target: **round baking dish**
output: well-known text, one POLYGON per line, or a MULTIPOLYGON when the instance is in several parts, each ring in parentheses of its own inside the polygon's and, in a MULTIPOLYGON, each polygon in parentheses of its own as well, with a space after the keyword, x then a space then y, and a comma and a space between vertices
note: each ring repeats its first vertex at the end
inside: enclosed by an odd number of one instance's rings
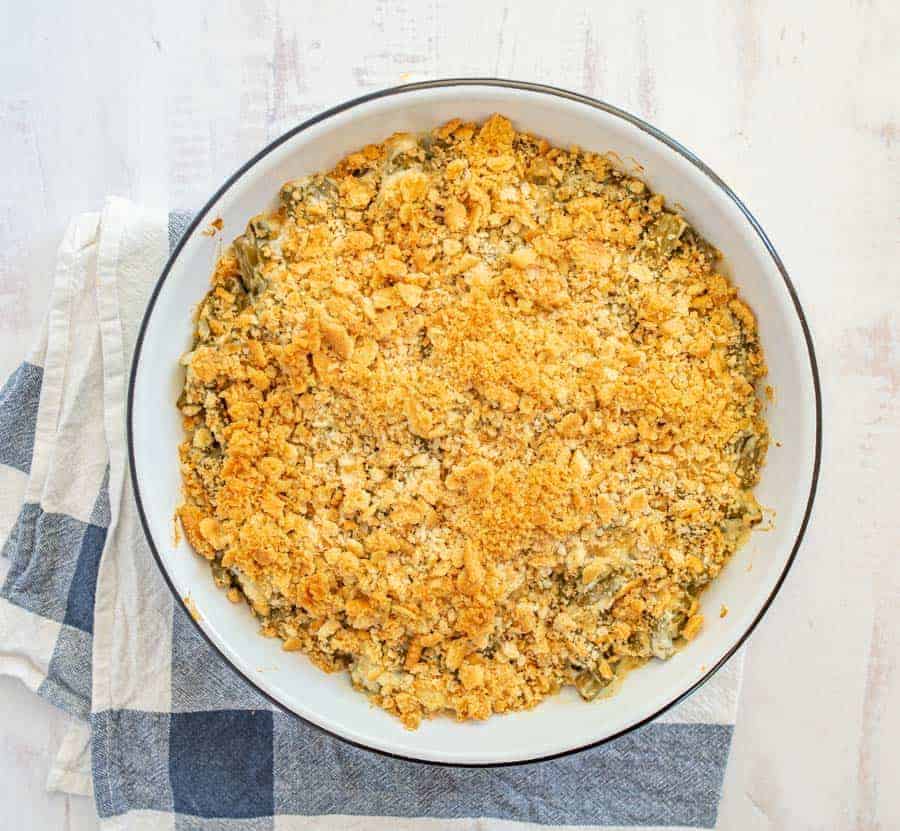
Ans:
POLYGON ((821 405, 813 346, 798 298, 784 267, 760 225, 730 189, 696 156, 649 124, 606 103, 547 86, 492 79, 453 79, 406 85, 360 97, 314 117, 271 143, 228 179, 199 212, 176 247, 154 289, 142 323, 131 370, 127 422, 132 482, 146 537, 162 573, 179 602, 189 594, 201 614, 193 622, 225 662, 281 708, 345 740, 366 748, 410 759, 453 765, 502 765, 545 759, 600 744, 654 719, 703 684, 742 644, 772 602, 798 550, 812 507, 820 461, 821 405), (325 675, 300 654, 282 652, 279 641, 259 637, 256 623, 246 606, 231 604, 212 581, 206 561, 194 554, 186 541, 172 541, 172 518, 182 494, 177 449, 183 433, 175 402, 184 379, 178 357, 191 346, 192 309, 204 295, 221 243, 201 233, 213 219, 222 218, 222 240, 241 234, 249 217, 271 206, 283 181, 331 167, 348 152, 398 131, 419 132, 455 117, 480 121, 495 111, 505 115, 517 126, 564 146, 574 143, 599 152, 610 150, 641 167, 641 175, 650 186, 684 208, 685 217, 724 252, 726 270, 756 314, 776 396, 767 413, 773 441, 756 495, 775 518, 773 529, 755 533, 701 598, 708 622, 699 636, 668 662, 654 661, 629 675, 615 697, 587 704, 570 688, 530 711, 494 717, 483 723, 457 723, 449 718, 432 719, 412 733, 353 689, 346 674, 325 675), (724 603, 731 611, 724 619, 717 614, 724 603))

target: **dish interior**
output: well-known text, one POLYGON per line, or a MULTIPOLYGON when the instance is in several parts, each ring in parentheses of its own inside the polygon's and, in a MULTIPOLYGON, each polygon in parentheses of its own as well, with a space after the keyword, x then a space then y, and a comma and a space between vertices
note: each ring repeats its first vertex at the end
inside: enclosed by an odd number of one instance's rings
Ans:
POLYGON ((709 175, 673 148, 621 116, 583 102, 537 91, 478 85, 411 90, 356 104, 294 134, 252 164, 219 196, 181 247, 158 291, 146 323, 134 379, 131 433, 136 482, 149 533, 164 569, 180 597, 190 596, 200 615, 199 625, 224 656, 246 677, 285 708, 345 738, 376 749, 428 761, 463 764, 514 762, 548 756, 604 740, 654 715, 704 678, 738 643, 768 601, 786 567, 803 521, 813 479, 816 434, 814 381, 802 325, 785 282, 764 241, 738 205, 709 175), (428 721, 413 733, 351 688, 346 674, 325 675, 299 653, 283 653, 280 641, 261 638, 248 608, 230 603, 209 577, 208 563, 194 553, 186 541, 173 542, 172 519, 182 494, 177 448, 184 435, 175 403, 184 381, 178 358, 191 347, 192 320, 189 312, 204 296, 214 264, 223 246, 243 231, 247 218, 270 207, 283 181, 330 168, 348 152, 398 131, 421 132, 454 117, 481 121, 494 112, 504 113, 518 129, 536 133, 559 145, 574 143, 598 152, 614 151, 655 190, 683 208, 686 219, 725 253, 724 270, 756 314, 775 397, 766 410, 772 441, 756 494, 767 513, 769 530, 757 530, 701 598, 706 624, 698 637, 667 662, 654 661, 628 676, 616 696, 585 704, 571 687, 533 710, 462 725, 444 717, 428 721), (200 233, 215 219, 222 218, 222 230, 212 237, 200 233), (723 603, 730 613, 719 617, 723 603))

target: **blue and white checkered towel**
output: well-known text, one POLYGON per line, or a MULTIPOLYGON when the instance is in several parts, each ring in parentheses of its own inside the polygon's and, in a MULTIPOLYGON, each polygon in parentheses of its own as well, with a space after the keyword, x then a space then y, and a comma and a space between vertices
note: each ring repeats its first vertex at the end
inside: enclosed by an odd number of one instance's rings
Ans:
POLYGON ((93 795, 104 828, 228 831, 272 829, 514 830, 553 826, 572 828, 714 828, 740 685, 741 660, 735 659, 698 693, 657 721, 606 746, 555 761, 500 769, 449 769, 394 760, 351 747, 272 707, 217 658, 164 585, 143 539, 126 472, 124 415, 128 365, 143 305, 171 247, 186 225, 187 215, 154 216, 120 199, 109 199, 102 212, 74 219, 61 246, 44 337, 0 391, 0 534, 6 536, 3 586, 0 592, 0 672, 14 676, 74 717, 48 781, 49 787, 93 795))

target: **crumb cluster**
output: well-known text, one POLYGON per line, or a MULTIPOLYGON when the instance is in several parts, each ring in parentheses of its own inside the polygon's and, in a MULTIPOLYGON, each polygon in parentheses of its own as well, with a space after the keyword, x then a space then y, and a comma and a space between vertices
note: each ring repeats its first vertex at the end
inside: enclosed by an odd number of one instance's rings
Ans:
POLYGON ((246 598, 266 633, 327 671, 348 670, 354 684, 410 727, 441 711, 475 719, 532 706, 570 684, 588 699, 611 692, 626 671, 654 657, 665 659, 702 627, 697 598, 762 516, 752 492, 768 443, 755 385, 766 372, 753 315, 716 266, 719 254, 639 179, 620 171, 604 155, 552 146, 495 115, 481 125, 454 120, 423 136, 400 134, 347 156, 332 171, 285 184, 276 210, 256 217, 221 257, 197 316, 195 346, 183 359, 187 378, 179 403, 188 437, 180 449, 186 501, 179 511, 186 535, 234 601, 246 598))

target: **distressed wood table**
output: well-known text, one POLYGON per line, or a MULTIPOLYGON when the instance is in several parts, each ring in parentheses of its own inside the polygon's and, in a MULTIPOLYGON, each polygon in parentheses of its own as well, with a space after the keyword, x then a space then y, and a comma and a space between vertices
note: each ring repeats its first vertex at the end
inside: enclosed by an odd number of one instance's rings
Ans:
MULTIPOLYGON (((694 150, 730 184, 758 216, 788 265, 810 320, 822 370, 826 436, 822 479, 814 517, 799 558, 773 608, 749 643, 745 683, 720 816, 725 829, 900 829, 900 638, 900 475, 900 359, 898 355, 900 232, 900 113, 900 4, 891 0, 785 3, 719 0, 686 4, 635 2, 594 3, 377 0, 335 3, 217 2, 57 2, 5 4, 0 27, 0 154, 4 161, 0 203, 0 368, 5 378, 42 322, 56 246, 71 214, 97 208, 106 194, 117 193, 148 204, 196 208, 229 173, 269 140, 314 112, 369 90, 430 76, 490 75, 551 83, 606 99, 653 122, 694 150)), ((93 803, 43 790, 52 750, 63 730, 63 716, 7 678, 0 681, 0 828, 95 829, 93 803)))

